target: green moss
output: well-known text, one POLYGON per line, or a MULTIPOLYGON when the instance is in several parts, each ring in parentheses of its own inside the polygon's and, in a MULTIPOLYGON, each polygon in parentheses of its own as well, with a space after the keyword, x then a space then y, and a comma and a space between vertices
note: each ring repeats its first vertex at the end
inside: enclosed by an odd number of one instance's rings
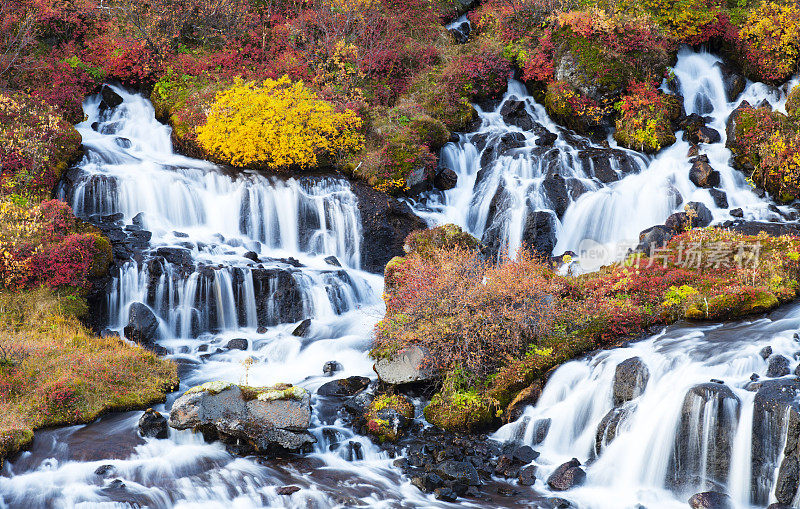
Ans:
POLYGON ((684 314, 685 318, 695 320, 715 320, 736 319, 751 314, 763 313, 778 306, 780 301, 773 293, 764 291, 747 292, 726 294, 708 298, 699 298, 694 300, 692 304, 688 306, 684 314))
POLYGON ((218 394, 236 385, 230 382, 220 381, 210 381, 197 386, 195 386, 187 390, 184 394, 191 394, 203 392, 207 392, 213 395, 218 394))
POLYGON ((302 400, 307 394, 306 389, 288 384, 278 384, 274 386, 260 387, 256 387, 244 385, 239 385, 223 381, 210 381, 201 385, 190 388, 183 394, 192 394, 202 392, 207 392, 210 394, 215 395, 233 387, 237 387, 241 390, 243 399, 246 401, 254 400, 265 401, 272 401, 288 399, 302 400))
POLYGON ((93 234, 96 251, 90 269, 90 277, 95 278, 101 277, 108 273, 109 268, 113 260, 112 246, 109 240, 105 237, 99 234, 93 234))
POLYGON ((427 256, 440 249, 449 249, 458 248, 471 250, 476 249, 479 245, 478 239, 468 233, 463 231, 460 226, 452 224, 447 224, 425 230, 420 230, 412 232, 406 239, 404 248, 407 253, 415 253, 423 256, 427 256))
POLYGON ((7 430, 0 432, 0 467, 2 467, 3 459, 7 458, 29 446, 34 438, 34 432, 30 429, 24 427, 19 429, 7 430))
POLYGON ((492 428, 499 422, 500 410, 498 402, 476 390, 462 390, 448 391, 444 389, 433 397, 424 410, 425 418, 432 424, 449 431, 468 433, 478 433, 492 428))
POLYGON ((800 86, 795 86, 788 95, 785 107, 788 117, 792 120, 796 121, 800 121, 800 86))
POLYGON ((382 394, 376 397, 369 406, 365 413, 366 428, 369 433, 374 436, 381 442, 395 442, 402 434, 402 429, 391 422, 380 417, 380 412, 388 408, 393 410, 404 419, 413 420, 415 414, 413 405, 405 396, 397 395, 382 394))

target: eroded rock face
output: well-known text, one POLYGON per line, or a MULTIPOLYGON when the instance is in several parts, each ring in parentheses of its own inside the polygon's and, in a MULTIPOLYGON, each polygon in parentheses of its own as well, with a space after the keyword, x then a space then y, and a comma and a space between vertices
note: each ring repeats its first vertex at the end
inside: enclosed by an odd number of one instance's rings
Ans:
POLYGON ((311 416, 310 397, 304 389, 287 385, 248 389, 244 391, 237 385, 225 382, 210 382, 189 390, 174 402, 168 424, 175 429, 191 429, 202 432, 207 438, 218 438, 230 445, 236 445, 237 452, 265 454, 280 451, 303 451, 316 441, 307 431, 311 416))
POLYGON ((380 359, 374 364, 373 368, 382 382, 393 385, 399 385, 420 382, 426 382, 434 380, 438 375, 437 370, 431 365, 431 361, 426 355, 423 349, 417 346, 414 346, 397 353, 394 357, 387 359, 380 359))
POLYGON ((633 357, 620 363, 616 368, 613 389, 613 402, 615 407, 620 405, 637 397, 643 392, 647 385, 650 375, 649 370, 640 357, 633 357))

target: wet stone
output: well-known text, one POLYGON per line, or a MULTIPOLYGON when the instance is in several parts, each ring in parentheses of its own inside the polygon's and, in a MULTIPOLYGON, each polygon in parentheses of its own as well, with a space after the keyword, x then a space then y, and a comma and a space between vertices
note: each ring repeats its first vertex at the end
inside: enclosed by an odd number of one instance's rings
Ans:
POLYGON ((775 353, 774 355, 770 356, 768 362, 767 377, 774 378, 785 376, 790 374, 789 359, 784 356, 775 353))
POLYGON ((300 491, 301 488, 297 486, 284 486, 276 489, 276 493, 279 495, 288 496, 300 491))

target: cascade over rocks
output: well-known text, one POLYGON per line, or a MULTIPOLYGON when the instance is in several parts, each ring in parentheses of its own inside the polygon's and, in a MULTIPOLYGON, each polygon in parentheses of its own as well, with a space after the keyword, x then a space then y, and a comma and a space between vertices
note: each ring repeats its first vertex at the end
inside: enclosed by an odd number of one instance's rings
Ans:
POLYGON ((414 214, 408 205, 375 190, 360 181, 351 183, 353 193, 356 195, 362 224, 363 235, 361 245, 361 266, 363 270, 376 273, 382 273, 386 264, 395 256, 400 256, 404 255, 403 246, 405 239, 412 231, 427 228, 426 223, 414 214))
POLYGON ((435 187, 443 191, 446 191, 452 189, 457 186, 458 177, 455 171, 450 168, 445 168, 440 169, 435 176, 433 182, 435 187))
POLYGON ((245 388, 226 382, 209 382, 189 390, 176 400, 170 413, 169 425, 176 429, 191 429, 201 432, 208 438, 218 438, 242 454, 254 453, 267 454, 283 451, 302 452, 317 440, 307 431, 310 424, 311 411, 309 394, 303 389, 284 384, 273 387, 245 388))
POLYGON ((747 80, 743 75, 737 72, 725 63, 720 61, 715 63, 714 66, 719 69, 722 75, 726 99, 729 102, 733 102, 745 89, 747 80))
POLYGON ((628 402, 609 411, 603 418, 598 425, 595 437, 595 454, 600 455, 603 449, 611 443, 615 438, 621 426, 627 418, 635 412, 636 408, 636 404, 632 402, 628 402))

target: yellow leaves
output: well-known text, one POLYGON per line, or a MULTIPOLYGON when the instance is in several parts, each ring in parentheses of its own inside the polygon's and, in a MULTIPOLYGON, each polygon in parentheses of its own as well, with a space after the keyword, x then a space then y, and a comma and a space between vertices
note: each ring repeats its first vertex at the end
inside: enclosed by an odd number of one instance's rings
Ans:
POLYGON ((331 103, 321 99, 301 82, 292 82, 287 76, 277 80, 267 80, 262 84, 237 80, 232 87, 217 94, 206 123, 197 130, 197 138, 202 147, 214 156, 236 166, 252 165, 274 169, 284 169, 294 166, 305 168, 316 166, 320 156, 331 156, 362 149, 364 138, 357 130, 361 127, 361 119, 351 110, 337 111, 331 103))

